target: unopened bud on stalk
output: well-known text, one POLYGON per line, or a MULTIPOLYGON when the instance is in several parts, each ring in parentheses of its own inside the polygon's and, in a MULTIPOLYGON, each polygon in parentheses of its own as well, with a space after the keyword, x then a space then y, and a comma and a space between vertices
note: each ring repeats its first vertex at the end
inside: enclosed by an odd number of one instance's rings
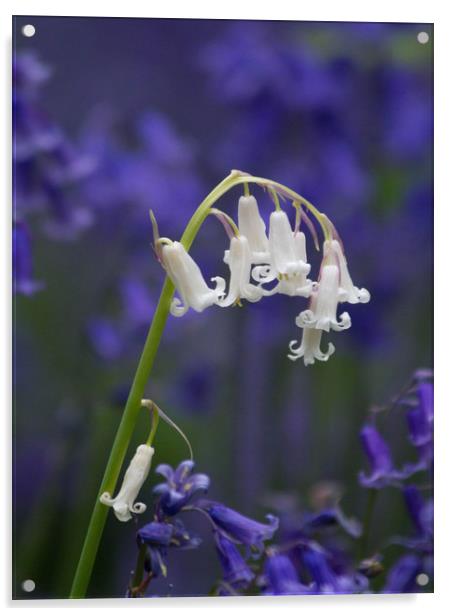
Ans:
POLYGON ((149 473, 151 462, 154 452, 154 448, 148 445, 143 444, 139 446, 126 471, 121 488, 116 497, 112 498, 108 492, 103 493, 100 498, 100 502, 105 505, 113 507, 117 519, 122 522, 126 522, 132 518, 132 513, 138 514, 142 513, 147 509, 144 503, 135 502, 139 492, 149 473))

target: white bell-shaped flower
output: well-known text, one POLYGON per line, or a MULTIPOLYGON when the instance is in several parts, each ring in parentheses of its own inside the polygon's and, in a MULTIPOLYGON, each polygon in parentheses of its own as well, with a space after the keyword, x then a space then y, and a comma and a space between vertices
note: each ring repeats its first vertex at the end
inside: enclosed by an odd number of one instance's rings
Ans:
POLYGON ((208 307, 219 302, 223 298, 226 285, 225 280, 220 277, 215 277, 211 279, 216 285, 214 289, 209 288, 206 283, 199 267, 180 242, 175 241, 170 244, 164 244, 162 251, 162 262, 169 276, 173 282, 182 299, 174 298, 171 305, 170 311, 172 315, 179 317, 185 314, 190 307, 196 311, 201 312, 208 307))
POLYGON ((348 270, 347 261, 341 246, 337 240, 331 240, 331 247, 337 259, 340 271, 340 285, 344 292, 342 301, 354 304, 357 303, 367 303, 370 299, 370 294, 368 290, 364 288, 360 289, 354 285, 348 270))
POLYGON ((248 240, 245 236, 241 236, 231 238, 228 261, 227 260, 230 271, 230 278, 229 289, 227 297, 219 301, 218 305, 225 307, 232 305, 237 302, 242 298, 252 302, 256 302, 260 300, 263 295, 263 290, 259 287, 250 283, 250 275, 252 260, 252 256, 248 240))
POLYGON ((283 210, 273 211, 270 216, 269 235, 270 259, 271 266, 278 277, 283 276, 295 276, 301 274, 306 276, 310 270, 310 266, 306 263, 305 256, 305 247, 303 249, 301 236, 296 240, 287 215, 283 210))
POLYGON ((326 352, 321 351, 320 346, 322 334, 322 330, 304 328, 301 343, 296 340, 291 341, 289 345, 290 353, 288 354, 288 358, 294 361, 303 357, 304 364, 306 366, 314 363, 316 359, 320 361, 327 361, 332 354, 334 353, 335 349, 334 345, 330 342, 326 352))
POLYGON ((154 451, 153 447, 148 445, 142 444, 137 449, 126 471, 121 488, 116 497, 112 498, 108 492, 103 493, 100 497, 100 502, 105 505, 113 507, 114 513, 119 521, 125 522, 131 519, 133 513, 138 514, 143 513, 146 509, 146 505, 135 501, 142 486, 148 476, 154 451))
POLYGON ((243 196, 239 198, 238 211, 238 226, 241 235, 247 238, 252 255, 252 263, 266 263, 269 259, 269 242, 266 233, 266 225, 260 214, 257 202, 254 196, 243 196))
POLYGON ((338 302, 342 300, 343 292, 339 285, 339 266, 330 263, 322 266, 318 286, 314 292, 313 298, 310 309, 304 311, 299 314, 297 318, 297 325, 301 327, 317 329, 327 331, 331 329, 337 331, 348 329, 351 325, 351 320, 349 314, 345 311, 337 321, 337 310, 338 302))
POLYGON ((310 270, 310 265, 306 263, 307 259, 306 252, 306 238, 303 232, 299 231, 294 234, 294 239, 295 254, 298 259, 307 265, 302 271, 291 276, 285 275, 278 275, 271 265, 259 265, 253 268, 252 275, 253 279, 261 284, 265 284, 279 278, 278 283, 271 289, 262 289, 265 296, 273 295, 277 293, 293 296, 309 297, 313 289, 313 284, 311 280, 307 279, 307 274, 310 270))

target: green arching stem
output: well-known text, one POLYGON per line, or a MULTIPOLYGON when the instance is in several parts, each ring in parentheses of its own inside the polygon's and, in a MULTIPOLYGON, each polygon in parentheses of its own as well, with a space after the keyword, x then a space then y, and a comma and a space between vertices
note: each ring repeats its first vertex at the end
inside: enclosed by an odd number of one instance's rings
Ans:
POLYGON ((235 172, 238 174, 235 179, 231 187, 242 183, 243 184, 254 183, 261 186, 272 188, 277 191, 278 189, 293 201, 297 201, 304 205, 318 221, 326 240, 329 236, 329 231, 323 220, 324 214, 319 211, 311 202, 293 190, 282 184, 266 178, 244 174, 240 172, 235 172))
MULTIPOLYGON (((175 289, 171 280, 166 277, 138 365, 123 414, 117 431, 91 517, 70 593, 70 598, 81 598, 85 597, 109 509, 98 500, 103 492, 113 493, 125 458, 140 410, 142 400, 169 313, 171 302, 175 289)), ((254 183, 281 191, 293 199, 302 202, 318 221, 326 237, 327 233, 320 212, 309 202, 300 195, 288 188, 271 180, 245 174, 239 171, 233 171, 212 190, 195 211, 184 232, 180 241, 188 252, 210 209, 218 199, 236 185, 254 183)))
MULTIPOLYGON (((120 473, 140 410, 145 388, 147 384, 168 316, 171 303, 175 288, 171 280, 166 277, 145 343, 132 384, 125 408, 117 431, 91 517, 70 593, 70 598, 81 598, 85 597, 109 509, 99 502, 99 497, 104 492, 113 493, 120 473)), ((191 218, 181 239, 185 249, 189 249, 212 205, 228 190, 236 184, 237 172, 233 172, 213 189, 200 205, 191 218)))

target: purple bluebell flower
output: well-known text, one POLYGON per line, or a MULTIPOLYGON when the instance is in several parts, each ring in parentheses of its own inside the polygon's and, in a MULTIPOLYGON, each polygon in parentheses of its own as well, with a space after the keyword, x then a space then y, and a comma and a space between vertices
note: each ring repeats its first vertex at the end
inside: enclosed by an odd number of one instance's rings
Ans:
POLYGON ((173 527, 171 524, 155 522, 151 522, 140 529, 137 534, 137 539, 139 546, 143 543, 148 546, 148 558, 145 565, 148 572, 153 574, 156 577, 161 574, 166 575, 166 566, 163 558, 166 553, 166 549, 170 546, 173 534, 173 527))
POLYGON ((361 486, 368 488, 373 488, 378 489, 390 485, 399 486, 401 481, 408 477, 419 469, 418 465, 405 465, 403 470, 399 471, 394 466, 390 451, 389 446, 375 427, 371 425, 366 425, 361 430, 360 435, 362 444, 371 468, 371 473, 367 476, 362 470, 359 474, 359 481, 361 486))
POLYGON ((23 52, 14 59, 12 70, 13 82, 18 90, 23 91, 28 91, 32 92, 43 83, 45 83, 49 78, 51 74, 51 70, 39 60, 35 53, 29 51, 27 52, 23 52))
POLYGON ((30 234, 27 226, 25 222, 21 221, 14 223, 12 244, 13 248, 13 288, 15 293, 26 295, 31 295, 43 288, 43 284, 35 279, 33 273, 33 260, 30 234))
POLYGON ((405 488, 404 491, 405 502, 412 521, 419 537, 423 538, 429 545, 428 549, 432 549, 433 543, 433 500, 431 499, 424 501, 424 500, 419 489, 415 486, 410 485, 405 488))
POLYGON ((328 552, 318 544, 314 542, 310 542, 302 547, 302 560, 303 564, 313 581, 313 592, 322 594, 351 593, 357 593, 362 592, 367 589, 368 585, 367 577, 356 571, 336 573, 331 566, 328 559, 328 552))
POLYGON ((270 553, 265 561, 264 572, 266 585, 265 590, 265 594, 280 595, 287 595, 310 594, 310 588, 300 582, 296 569, 289 557, 286 554, 270 553))
POLYGON ((74 189, 75 185, 93 171, 96 162, 91 157, 79 154, 67 140, 62 130, 48 116, 39 104, 39 87, 47 78, 50 73, 35 56, 28 54, 16 56, 13 65, 13 125, 14 203, 15 211, 22 216, 32 211, 44 212, 43 227, 47 234, 58 239, 72 239, 93 222, 92 211, 84 205, 74 189))
POLYGON ((214 536, 216 544, 216 549, 223 572, 223 581, 234 590, 239 590, 244 589, 249 586, 255 576, 248 565, 235 544, 228 539, 223 534, 215 532, 214 536))
POLYGON ((430 382, 419 382, 416 388, 417 400, 417 404, 412 408, 407 411, 406 416, 409 430, 410 440, 417 450, 419 455, 420 467, 424 466, 427 470, 433 461, 433 384, 430 382))
POLYGON ((416 578, 422 571, 421 562, 417 556, 413 554, 406 554, 401 557, 397 561, 388 572, 387 579, 383 591, 385 593, 397 593, 416 592, 420 590, 416 583, 416 578))
POLYGON ((146 544, 148 551, 148 556, 145 567, 147 571, 155 577, 161 574, 166 577, 167 572, 165 560, 168 548, 187 549, 197 548, 200 544, 200 539, 196 536, 190 535, 179 519, 174 524, 165 522, 152 522, 139 529, 137 533, 137 539, 138 545, 146 544))
POLYGON ((433 553, 433 534, 434 510, 433 499, 424 500, 419 489, 413 485, 409 485, 404 488, 403 493, 406 507, 415 530, 415 534, 410 537, 394 537, 391 542, 405 547, 416 552, 421 557, 430 557, 433 553))
POLYGON ((210 517, 217 532, 222 534, 235 543, 243 544, 259 554, 261 554, 264 548, 264 541, 271 539, 278 528, 279 524, 279 519, 272 515, 267 515, 268 524, 263 524, 255 521, 220 503, 212 501, 205 500, 198 503, 197 506, 205 511, 210 517))
POLYGON ((14 59, 12 72, 13 84, 13 116, 14 138, 13 156, 15 161, 23 161, 41 152, 51 151, 54 146, 60 145, 62 137, 61 131, 52 123, 48 119, 36 104, 40 87, 48 80, 51 74, 50 69, 41 62, 36 55, 30 52, 17 55, 14 59))
POLYGON ((417 577, 420 573, 427 575, 427 584, 433 579, 434 572, 433 553, 433 499, 424 500, 418 488, 414 486, 407 486, 404 490, 405 503, 416 533, 409 537, 393 537, 390 543, 403 546, 408 550, 393 566, 388 573, 384 592, 419 592, 423 588, 418 584, 417 577))
POLYGON ((194 466, 194 462, 190 460, 181 462, 175 470, 170 466, 166 464, 160 464, 155 471, 164 477, 167 481, 154 487, 154 494, 159 495, 158 508, 164 515, 173 516, 181 511, 182 508, 186 506, 195 493, 202 491, 206 492, 211 481, 207 475, 200 473, 192 473, 194 466))

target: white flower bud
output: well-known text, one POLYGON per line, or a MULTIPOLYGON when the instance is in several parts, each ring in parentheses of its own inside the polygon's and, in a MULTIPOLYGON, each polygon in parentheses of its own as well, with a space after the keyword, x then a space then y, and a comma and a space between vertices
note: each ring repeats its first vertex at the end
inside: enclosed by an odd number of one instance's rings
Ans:
POLYGON ((165 268, 181 297, 173 299, 170 310, 173 315, 178 317, 184 315, 191 306, 195 311, 201 312, 208 307, 219 302, 223 297, 226 284, 224 279, 220 277, 215 277, 210 279, 217 284, 214 289, 209 288, 206 283, 199 267, 180 242, 174 242, 163 246, 162 253, 162 260, 165 268))
POLYGON ((145 503, 134 503, 141 488, 149 473, 152 457, 154 453, 154 449, 148 445, 142 444, 137 449, 125 473, 121 488, 116 497, 112 498, 108 492, 103 493, 100 497, 100 502, 105 505, 113 507, 115 515, 119 521, 125 522, 131 519, 131 513, 143 513, 146 509, 145 503))

